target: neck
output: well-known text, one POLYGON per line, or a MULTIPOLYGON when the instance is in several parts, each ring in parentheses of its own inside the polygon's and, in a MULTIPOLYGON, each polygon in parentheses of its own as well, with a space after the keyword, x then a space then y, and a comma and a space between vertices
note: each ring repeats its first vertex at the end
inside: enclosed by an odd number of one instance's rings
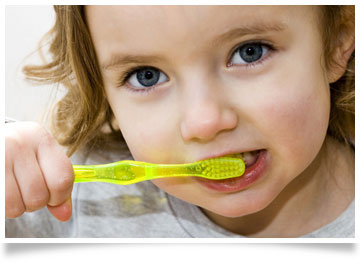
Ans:
POLYGON ((256 213, 237 218, 230 218, 218 215, 204 209, 205 214, 213 221, 229 231, 250 237, 297 237, 311 232, 335 220, 349 205, 354 198, 355 190, 354 170, 355 166, 354 153, 351 148, 340 143, 328 136, 325 141, 324 145, 315 159, 307 169, 289 184, 277 197, 271 204, 264 209, 256 213))

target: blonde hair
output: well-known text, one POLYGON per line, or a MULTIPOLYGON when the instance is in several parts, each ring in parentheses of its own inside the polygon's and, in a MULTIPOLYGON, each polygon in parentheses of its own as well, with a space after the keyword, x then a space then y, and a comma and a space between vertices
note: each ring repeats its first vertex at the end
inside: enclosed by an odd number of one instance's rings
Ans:
MULTIPOLYGON (((52 133, 60 144, 68 147, 68 155, 70 156, 80 147, 94 147, 109 139, 123 140, 120 130, 114 128, 114 116, 105 96, 103 82, 94 47, 86 22, 84 11, 84 6, 54 6, 56 21, 52 29, 48 32, 43 41, 50 38, 50 46, 49 50, 52 57, 51 61, 40 65, 27 65, 22 69, 27 79, 40 83, 58 83, 67 88, 66 94, 56 105, 53 111, 52 124, 52 133)), ((331 110, 328 134, 347 144, 354 138, 355 124, 355 89, 354 66, 354 53, 352 54, 345 73, 337 82, 330 84, 331 98, 331 110)), ((326 67, 331 67, 334 62, 332 58, 336 48, 341 42, 341 34, 345 29, 354 32, 355 16, 354 6, 322 6, 321 19, 326 67)))
MULTIPOLYGON (((345 72, 340 79, 335 82, 330 84, 331 102, 331 107, 328 134, 342 142, 352 145, 354 148, 355 130, 355 49, 349 58, 345 72)), ((355 6, 323 6, 321 9, 321 19, 320 19, 323 36, 324 55, 327 69, 338 66, 335 57, 336 48, 341 45, 345 34, 349 34, 355 37, 355 6)))

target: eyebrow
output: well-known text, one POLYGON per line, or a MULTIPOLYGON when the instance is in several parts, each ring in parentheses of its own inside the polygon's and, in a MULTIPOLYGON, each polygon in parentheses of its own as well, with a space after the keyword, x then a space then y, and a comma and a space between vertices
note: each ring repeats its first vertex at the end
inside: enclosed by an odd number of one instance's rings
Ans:
MULTIPOLYGON (((271 32, 280 32, 286 30, 288 26, 282 23, 271 24, 263 22, 259 22, 248 26, 244 26, 232 29, 218 36, 211 42, 211 46, 216 46, 223 43, 240 36, 260 34, 271 32)), ((102 69, 107 70, 130 64, 142 64, 158 62, 163 60, 161 56, 151 55, 145 55, 113 54, 108 62, 103 63, 101 66, 102 69)))
POLYGON ((135 64, 143 64, 149 62, 157 62, 162 60, 163 59, 159 56, 149 55, 122 55, 116 54, 118 55, 112 55, 110 60, 102 65, 101 64, 101 68, 105 70, 113 68, 115 68, 120 65, 135 64))
POLYGON ((217 45, 223 42, 225 42, 240 36, 251 35, 268 33, 269 32, 279 32, 284 31, 289 28, 286 24, 278 22, 279 23, 274 23, 272 24, 263 22, 259 22, 251 25, 239 27, 230 30, 218 36, 212 41, 212 45, 217 45))

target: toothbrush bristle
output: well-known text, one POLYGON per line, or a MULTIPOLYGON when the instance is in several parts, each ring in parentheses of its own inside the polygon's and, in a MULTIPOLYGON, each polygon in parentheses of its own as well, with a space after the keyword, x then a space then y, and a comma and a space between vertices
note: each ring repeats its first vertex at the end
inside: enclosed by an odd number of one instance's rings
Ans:
POLYGON ((205 178, 212 179, 223 179, 241 176, 244 172, 245 168, 245 164, 244 163, 241 159, 236 158, 220 157, 222 158, 217 158, 213 159, 205 160, 201 162, 201 167, 203 167, 202 173, 205 178))

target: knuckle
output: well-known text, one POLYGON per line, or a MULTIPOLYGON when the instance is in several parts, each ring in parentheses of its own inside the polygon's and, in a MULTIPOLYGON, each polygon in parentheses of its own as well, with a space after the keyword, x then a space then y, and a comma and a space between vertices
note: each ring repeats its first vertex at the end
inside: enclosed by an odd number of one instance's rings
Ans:
POLYGON ((63 175, 57 179, 55 185, 54 183, 53 190, 56 192, 61 192, 59 193, 66 192, 67 192, 72 189, 73 181, 73 175, 68 173, 63 175))
POLYGON ((37 137, 43 138, 47 132, 41 125, 35 122, 18 122, 20 123, 15 123, 13 127, 9 127, 5 132, 5 144, 6 152, 10 154, 10 153, 15 154, 23 152, 32 147, 35 139, 35 142, 37 137))
POLYGON ((10 208, 6 210, 6 217, 9 218, 16 218, 22 216, 25 211, 25 210, 19 207, 12 207, 14 208, 10 208))
POLYGON ((42 208, 47 205, 49 195, 43 195, 41 196, 33 197, 24 201, 25 203, 26 211, 29 212, 30 212, 41 209, 42 208))
POLYGON ((5 142, 5 151, 7 155, 11 155, 11 156, 18 153, 24 152, 25 148, 24 142, 22 142, 21 137, 20 139, 17 135, 13 135, 11 136, 7 136, 5 142))
POLYGON ((15 218, 21 216, 25 211, 24 205, 21 203, 17 203, 13 201, 8 201, 7 199, 5 206, 5 216, 8 218, 15 218))
POLYGON ((38 132, 38 134, 40 138, 40 144, 38 144, 46 147, 49 147, 54 146, 55 142, 54 138, 51 135, 45 128, 41 127, 38 132))
POLYGON ((42 208, 47 204, 43 203, 43 201, 40 201, 32 199, 30 200, 25 202, 26 204, 26 211, 28 212, 32 212, 38 210, 42 208))

